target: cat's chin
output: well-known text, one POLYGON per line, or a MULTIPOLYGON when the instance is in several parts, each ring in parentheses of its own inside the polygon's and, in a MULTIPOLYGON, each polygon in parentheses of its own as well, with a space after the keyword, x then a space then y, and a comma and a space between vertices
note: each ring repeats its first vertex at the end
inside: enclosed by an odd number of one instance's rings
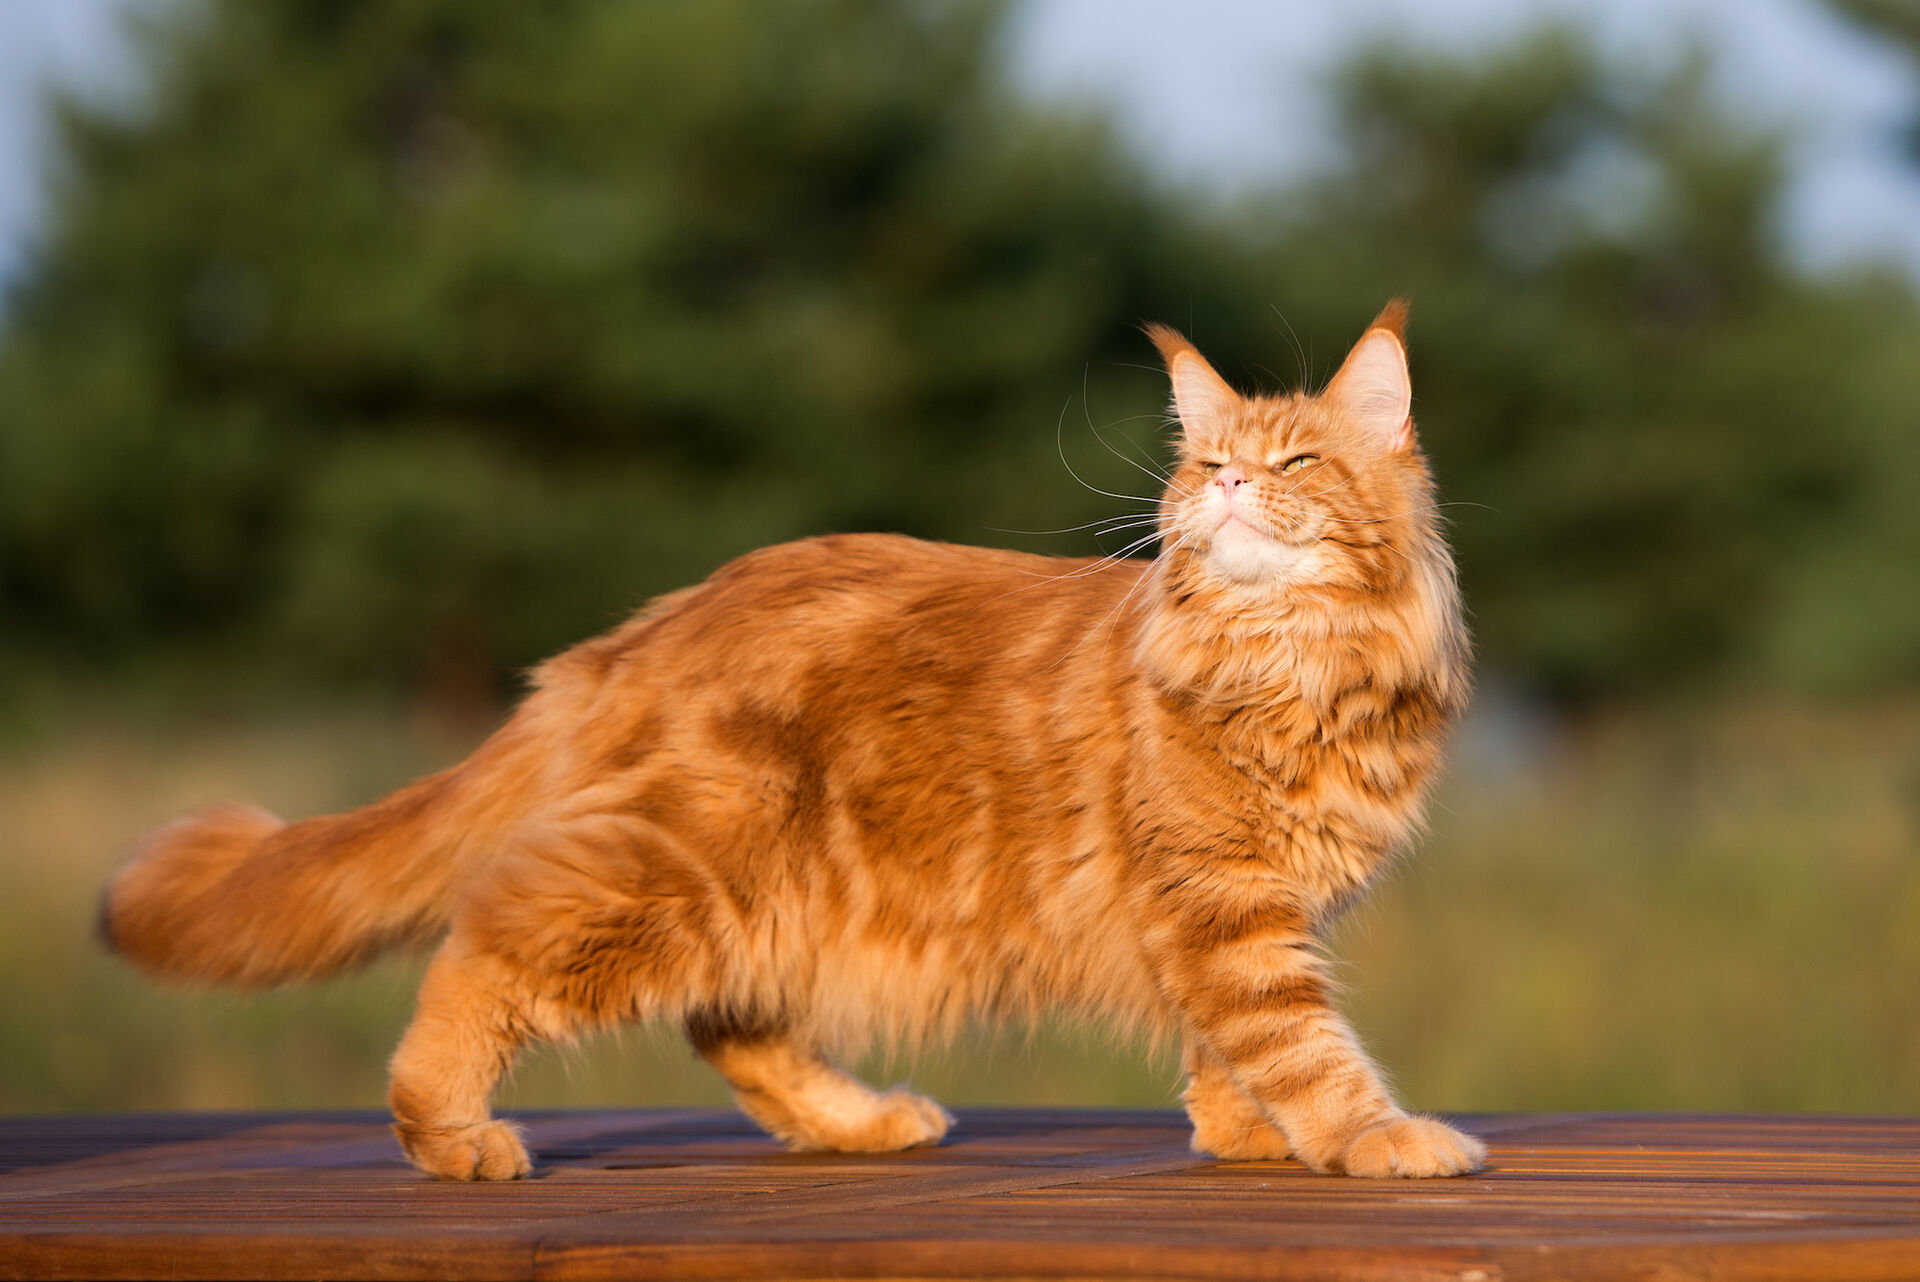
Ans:
POLYGON ((1202 560, 1210 574, 1220 582, 1244 589, 1276 591, 1318 578, 1323 567, 1319 564, 1323 555, 1316 545, 1298 546, 1275 539, 1242 525, 1232 524, 1223 527, 1216 533, 1202 560))

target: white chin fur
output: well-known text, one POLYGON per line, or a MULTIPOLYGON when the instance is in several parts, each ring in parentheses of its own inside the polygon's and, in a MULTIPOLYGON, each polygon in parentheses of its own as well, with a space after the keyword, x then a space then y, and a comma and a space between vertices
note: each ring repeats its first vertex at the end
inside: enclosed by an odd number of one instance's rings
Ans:
POLYGON ((1222 526, 1215 532, 1205 558, 1208 568, 1222 580, 1241 585, 1283 586, 1310 578, 1319 555, 1317 549, 1296 547, 1281 543, 1235 521, 1222 526))

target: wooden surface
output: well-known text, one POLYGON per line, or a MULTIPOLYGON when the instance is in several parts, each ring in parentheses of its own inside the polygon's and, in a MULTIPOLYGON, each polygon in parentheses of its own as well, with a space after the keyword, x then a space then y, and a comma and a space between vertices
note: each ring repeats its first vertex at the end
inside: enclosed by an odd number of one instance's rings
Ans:
POLYGON ((730 1113, 651 1111, 538 1115, 524 1120, 541 1170, 533 1180, 499 1185, 434 1183, 411 1171, 376 1115, 190 1115, 0 1119, 0 1275, 12 1277, 872 1278, 1010 1276, 1058 1278, 1920 1278, 1920 1119, 1580 1115, 1465 1118, 1493 1147, 1489 1171, 1443 1181, 1356 1181, 1314 1176, 1295 1163, 1216 1163, 1191 1155, 1179 1114, 1084 1111, 966 1111, 941 1148, 874 1157, 786 1155, 730 1113))

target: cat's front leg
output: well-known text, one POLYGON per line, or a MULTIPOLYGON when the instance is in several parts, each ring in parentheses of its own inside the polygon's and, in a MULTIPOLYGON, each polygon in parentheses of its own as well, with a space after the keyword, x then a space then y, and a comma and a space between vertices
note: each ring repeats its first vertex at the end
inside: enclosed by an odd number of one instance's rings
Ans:
POLYGON ((1235 1084, 1224 1063, 1191 1032, 1183 1038, 1182 1057, 1188 1082, 1182 1096, 1193 1128, 1191 1147, 1197 1152, 1227 1160, 1283 1160, 1293 1155, 1288 1139, 1258 1104, 1235 1084))
MULTIPOLYGON (((1164 985, 1201 1050, 1216 1058, 1230 1083, 1282 1131, 1294 1154, 1318 1171, 1369 1177, 1422 1177, 1456 1175, 1479 1169, 1486 1155, 1481 1142, 1434 1119, 1409 1115, 1395 1103, 1349 1027, 1331 1005, 1323 966, 1302 915, 1281 904, 1249 903, 1244 895, 1233 903, 1182 903, 1161 913, 1149 942, 1164 985)), ((1216 1089, 1203 1088, 1209 1108, 1195 1113, 1197 1148, 1205 1125, 1217 1143, 1236 1122, 1216 1089)))

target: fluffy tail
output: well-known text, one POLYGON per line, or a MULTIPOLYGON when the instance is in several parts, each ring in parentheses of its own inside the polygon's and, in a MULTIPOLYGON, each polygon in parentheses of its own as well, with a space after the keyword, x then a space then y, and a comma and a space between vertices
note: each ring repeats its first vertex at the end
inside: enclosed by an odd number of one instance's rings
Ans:
POLYGON ((150 973, 175 979, 257 987, 332 974, 366 961, 392 945, 433 935, 446 926, 460 886, 497 842, 488 839, 525 809, 509 765, 508 732, 504 731, 461 766, 416 782, 361 810, 287 824, 259 809, 235 805, 216 807, 176 822, 152 835, 106 887, 100 907, 100 932, 107 945, 150 973))

